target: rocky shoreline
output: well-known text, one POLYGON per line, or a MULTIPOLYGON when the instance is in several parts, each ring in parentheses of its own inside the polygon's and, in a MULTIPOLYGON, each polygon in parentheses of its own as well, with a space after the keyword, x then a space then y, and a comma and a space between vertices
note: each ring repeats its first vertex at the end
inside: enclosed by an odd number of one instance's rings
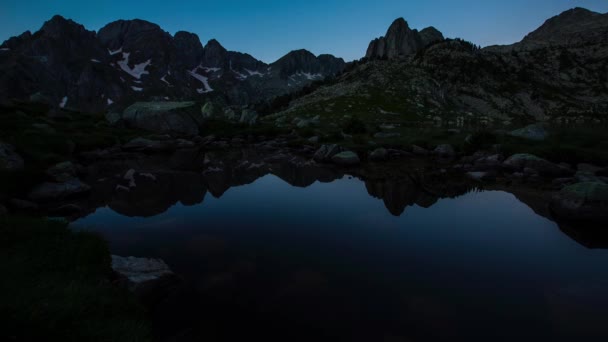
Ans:
MULTIPOLYGON (((564 163, 559 164, 525 153, 507 156, 497 151, 478 151, 469 155, 459 153, 449 144, 438 145, 433 151, 414 145, 408 150, 393 149, 380 147, 370 151, 351 149, 335 144, 292 143, 300 138, 294 133, 270 139, 252 136, 237 136, 230 139, 217 138, 213 135, 191 139, 175 139, 167 134, 136 138, 121 146, 81 153, 76 161, 66 161, 50 167, 45 173, 47 179, 29 190, 23 197, 6 199, 2 205, 0 212, 68 217, 73 219, 84 216, 112 197, 128 197, 140 191, 140 185, 154 189, 166 181, 174 183, 172 175, 189 173, 191 183, 203 183, 200 188, 203 198, 207 188, 213 195, 221 195, 227 187, 248 183, 268 173, 281 174, 281 169, 287 167, 308 174, 310 179, 303 184, 322 179, 324 173, 332 180, 347 174, 366 180, 372 178, 386 178, 397 170, 402 170, 397 178, 407 175, 415 178, 422 174, 440 176, 432 182, 439 183, 467 182, 472 187, 494 186, 531 188, 546 194, 551 212, 555 219, 576 220, 599 223, 606 222, 606 206, 608 202, 608 169, 588 164, 571 165, 564 163), (417 165, 421 168, 403 170, 405 166, 417 165), (232 178, 219 185, 217 179, 232 178)), ((20 157, 10 145, 3 144, 3 157, 10 168, 18 173, 20 157)), ((428 186, 429 181, 419 181, 421 186, 428 186)), ((192 192, 192 198, 201 197, 196 194, 192 192)), ((298 179, 289 182, 298 185, 298 179)))

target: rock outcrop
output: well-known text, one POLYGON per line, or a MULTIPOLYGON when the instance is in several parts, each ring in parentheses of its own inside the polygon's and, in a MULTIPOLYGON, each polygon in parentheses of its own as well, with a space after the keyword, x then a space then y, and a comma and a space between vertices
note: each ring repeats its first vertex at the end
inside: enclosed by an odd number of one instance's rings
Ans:
POLYGON ((416 54, 420 50, 430 44, 444 39, 443 34, 433 27, 426 28, 420 32, 411 29, 408 24, 403 18, 399 18, 392 23, 384 37, 377 38, 371 42, 366 53, 366 57, 372 59, 380 59, 384 58, 391 59, 395 59, 402 58, 416 54))
POLYGON ((193 102, 139 102, 132 105, 125 110, 122 117, 123 120, 128 127, 136 128, 153 132, 192 136, 199 133, 199 126, 203 124, 203 117, 200 106, 193 102))
POLYGON ((608 221, 608 185, 601 182, 584 182, 571 185, 564 188, 553 198, 550 205, 553 213, 559 218, 564 219, 582 221, 592 221, 600 223, 604 223, 608 221))

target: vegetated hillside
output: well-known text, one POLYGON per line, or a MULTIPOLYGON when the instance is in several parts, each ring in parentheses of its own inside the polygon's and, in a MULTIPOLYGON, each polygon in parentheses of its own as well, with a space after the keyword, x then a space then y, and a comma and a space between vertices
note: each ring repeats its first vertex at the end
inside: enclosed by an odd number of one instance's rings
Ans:
POLYGON ((350 70, 306 95, 291 101, 289 107, 270 117, 279 125, 289 125, 295 118, 320 116, 320 120, 337 125, 353 116, 371 124, 448 124, 456 126, 471 124, 505 125, 539 121, 561 124, 606 122, 608 109, 608 44, 607 35, 597 35, 597 29, 608 31, 608 16, 581 9, 573 9, 549 20, 541 28, 527 36, 522 42, 509 46, 481 48, 463 40, 449 39, 438 41, 405 55, 376 57, 362 60, 350 70))

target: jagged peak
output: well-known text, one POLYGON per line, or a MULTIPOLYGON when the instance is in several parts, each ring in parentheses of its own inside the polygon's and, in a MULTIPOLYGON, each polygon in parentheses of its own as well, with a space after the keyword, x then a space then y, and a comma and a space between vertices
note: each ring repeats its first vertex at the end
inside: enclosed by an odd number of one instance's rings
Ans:
POLYGON ((214 48, 218 48, 223 50, 227 50, 215 39, 210 39, 205 46, 205 49, 214 48))
POLYGON ((41 31, 51 35, 57 35, 61 34, 64 30, 72 28, 79 30, 85 31, 84 26, 70 19, 67 19, 60 15, 55 15, 43 24, 41 31))
POLYGON ((198 39, 200 40, 198 35, 195 33, 190 32, 186 31, 177 31, 174 36, 174 38, 181 38, 194 39, 198 39))

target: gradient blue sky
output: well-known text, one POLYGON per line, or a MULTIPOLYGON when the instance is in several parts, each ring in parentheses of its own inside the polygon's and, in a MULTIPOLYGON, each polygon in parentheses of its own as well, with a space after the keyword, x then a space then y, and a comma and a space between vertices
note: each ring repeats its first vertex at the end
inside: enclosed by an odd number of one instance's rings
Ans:
POLYGON ((265 0, 260 1, 234 0, 133 1, 125 0, 0 0, 0 41, 28 30, 36 32, 46 20, 57 13, 83 24, 88 30, 97 30, 107 23, 119 19, 141 18, 156 23, 172 34, 180 30, 197 33, 203 42, 216 37, 227 49, 249 53, 255 57, 266 62, 272 62, 291 50, 305 48, 316 54, 330 53, 348 60, 358 59, 363 56, 370 40, 384 34, 392 21, 398 17, 403 17, 409 22, 411 27, 421 29, 428 26, 435 26, 448 37, 461 37, 483 46, 516 42, 543 23, 548 18, 574 7, 583 7, 603 13, 608 12, 608 0, 433 0, 417 1, 395 0, 353 0, 349 1, 329 0, 309 0, 305 1, 265 0))

